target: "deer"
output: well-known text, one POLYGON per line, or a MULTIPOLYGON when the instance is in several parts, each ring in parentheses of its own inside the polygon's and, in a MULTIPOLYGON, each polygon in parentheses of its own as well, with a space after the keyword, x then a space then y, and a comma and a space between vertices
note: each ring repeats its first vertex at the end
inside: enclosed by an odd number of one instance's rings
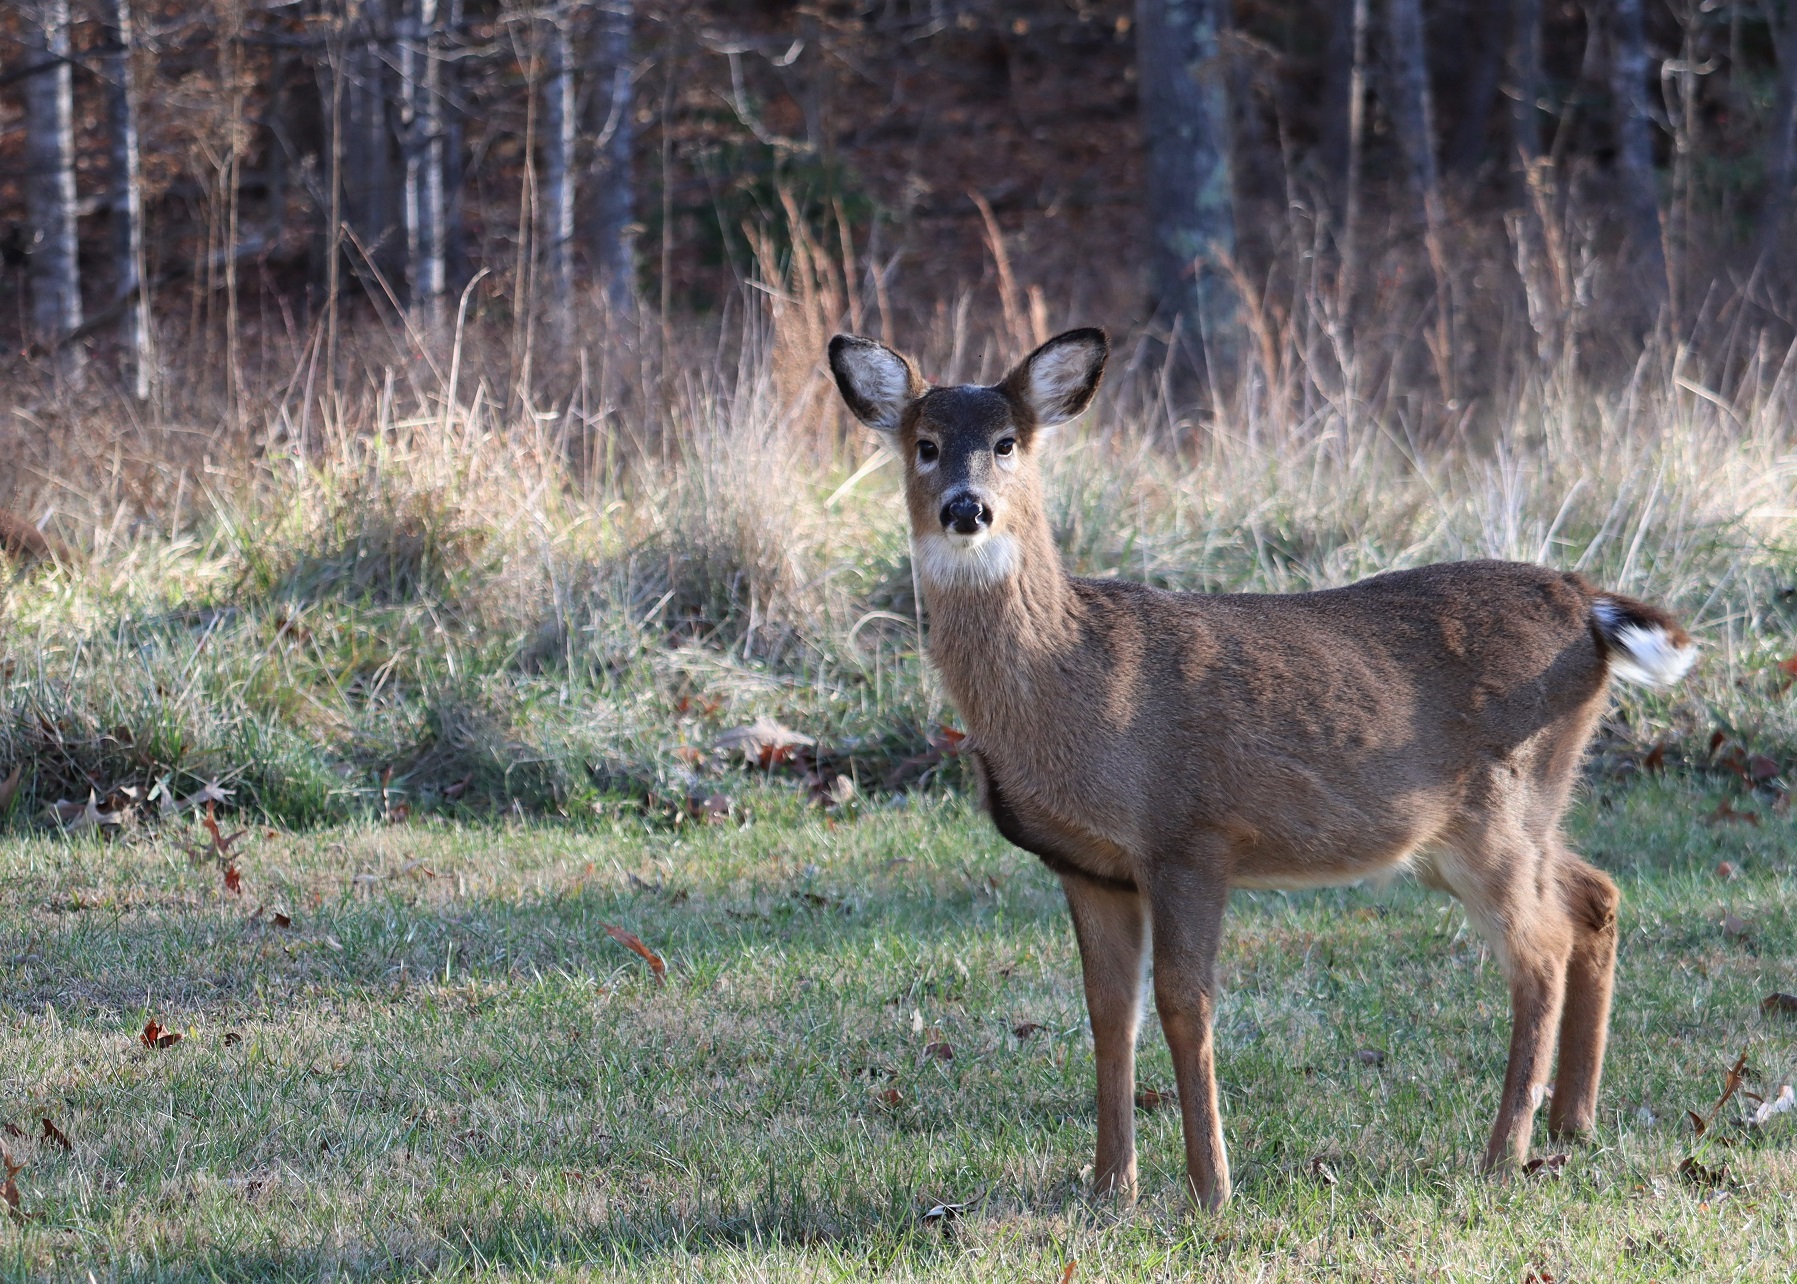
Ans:
POLYGON ((1392 570, 1344 587, 1288 594, 1170 592, 1127 580, 1078 578, 1065 571, 1046 512, 1040 460, 1047 431, 1078 417, 1093 403, 1110 351, 1105 331, 1085 327, 1051 337, 994 385, 928 386, 911 358, 866 337, 836 335, 827 361, 846 407, 902 460, 913 561, 928 618, 928 657, 964 723, 980 803, 1005 841, 1037 856, 1060 879, 1076 936, 1096 1063, 1095 1191, 1134 1201, 1138 1177, 1134 1127, 1135 1053, 1149 955, 1155 1006, 1175 1070, 1190 1199, 1216 1210, 1232 1196, 1212 1044, 1220 941, 1230 890, 1338 886, 1404 870, 1456 898, 1501 965, 1513 1007, 1507 1067, 1481 1170, 1497 1174, 1523 1166, 1558 1044, 1548 1125, 1555 1138, 1579 1138, 1594 1129, 1613 987, 1620 893, 1613 879, 1572 852, 1560 825, 1613 677, 1659 686, 1683 678, 1698 648, 1668 612, 1551 568, 1487 559, 1392 570))

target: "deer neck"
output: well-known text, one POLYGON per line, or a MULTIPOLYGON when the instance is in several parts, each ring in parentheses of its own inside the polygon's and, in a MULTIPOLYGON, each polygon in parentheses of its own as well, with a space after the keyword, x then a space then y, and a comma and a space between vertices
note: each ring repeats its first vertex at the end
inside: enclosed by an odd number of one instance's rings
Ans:
POLYGON ((935 532, 913 537, 913 551, 929 619, 929 655, 975 739, 1008 740, 1039 716, 1042 701, 1064 674, 1080 633, 1077 600, 1044 514, 1032 504, 1027 520, 1012 523, 1004 533, 993 537, 978 565, 932 541, 944 539, 935 532))

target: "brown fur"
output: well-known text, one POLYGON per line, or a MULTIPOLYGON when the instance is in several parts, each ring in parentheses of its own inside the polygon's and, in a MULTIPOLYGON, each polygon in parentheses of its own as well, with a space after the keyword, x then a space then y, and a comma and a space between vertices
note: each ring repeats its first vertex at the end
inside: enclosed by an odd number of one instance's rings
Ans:
MULTIPOLYGON (((1044 511, 1029 367, 1049 353, 1060 370, 1088 360, 1095 368, 1069 414, 1085 409, 1104 364, 1104 337, 1088 330, 1053 339, 995 388, 919 390, 912 371, 903 404, 884 418, 906 470, 906 493, 930 623, 930 654, 967 726, 985 802, 1002 834, 1061 873, 1080 946, 1098 1067, 1097 1186, 1126 1194, 1134 1190, 1133 1065, 1145 956, 1152 947, 1155 1000, 1176 1066, 1192 1194, 1209 1207, 1228 1199, 1230 1183, 1217 1098, 1211 1028, 1223 913, 1231 887, 1301 887, 1350 882, 1407 865, 1460 899, 1505 964, 1514 1010, 1509 1067, 1483 1163, 1489 1170, 1522 1162, 1558 1032, 1560 1062, 1550 1123, 1556 1132, 1582 1132, 1594 1123, 1616 949, 1616 886, 1566 848, 1559 828, 1583 750, 1606 699, 1610 641, 1592 621, 1597 591, 1579 577, 1523 564, 1469 561, 1387 573, 1343 589, 1281 596, 1174 594, 1131 583, 1073 578, 1064 572, 1044 511), (976 495, 989 519, 984 549, 1013 540, 1012 573, 978 581, 930 571, 948 565, 947 502, 976 495)), ((832 363, 851 406, 865 421, 867 375, 832 346, 832 363)), ((1676 624, 1653 607, 1603 594, 1623 622, 1676 624)))
POLYGON ((0 557, 13 561, 22 566, 55 557, 61 549, 27 520, 0 510, 0 557))

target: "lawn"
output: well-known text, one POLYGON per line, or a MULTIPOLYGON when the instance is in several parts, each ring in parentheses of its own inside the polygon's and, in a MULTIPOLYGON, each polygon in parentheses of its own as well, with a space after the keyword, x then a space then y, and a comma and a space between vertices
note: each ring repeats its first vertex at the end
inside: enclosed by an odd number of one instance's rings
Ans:
MULTIPOLYGON (((1793 1074, 1797 1021, 1760 1011, 1768 992, 1797 990, 1796 824, 1747 801, 1760 823, 1706 819, 1720 796, 1706 777, 1590 784, 1571 821, 1577 843, 1625 889, 1618 998, 1598 1135, 1552 1172, 1494 1182, 1473 1175, 1503 1070, 1507 1004, 1500 973, 1456 906, 1409 883, 1298 894, 1237 894, 1226 937, 1218 1045, 1238 1197, 1221 1217, 1192 1214, 1182 1202, 1177 1110, 1142 1111, 1143 1195, 1133 1212, 1091 1199, 1092 1063, 1074 941, 1055 880, 952 795, 921 796, 828 818, 774 783, 748 789, 731 823, 671 829, 643 821, 358 824, 294 833, 259 828, 237 841, 242 892, 184 851, 201 830, 0 839, 1 1119, 20 1201, 0 1256, 6 1277, 123 1278, 420 1277, 698 1279, 1145 1279, 1784 1280, 1797 1260, 1797 1114, 1746 1127, 1747 1097, 1727 1103, 1700 1144, 1684 1111, 1711 1109, 1736 1058, 1746 1052, 1749 1091, 1770 1098, 1793 1074), (667 961, 664 984, 605 927, 634 931, 667 961), (1677 1172, 1692 1153, 1724 1183, 1695 1185, 1677 1172), (149 1021, 182 1036, 168 1047, 144 1046, 149 1021)), ((1140 1072, 1145 1087, 1171 1088, 1166 1051, 1150 1018, 1140 1072)))

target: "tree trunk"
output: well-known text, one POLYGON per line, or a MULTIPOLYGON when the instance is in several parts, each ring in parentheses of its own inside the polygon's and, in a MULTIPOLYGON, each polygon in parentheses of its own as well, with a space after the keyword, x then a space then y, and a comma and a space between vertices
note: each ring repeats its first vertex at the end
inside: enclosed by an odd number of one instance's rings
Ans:
POLYGON ((1452 281, 1448 270, 1445 240, 1447 222, 1435 149, 1435 121, 1419 0, 1390 0, 1389 20, 1392 51, 1392 116, 1423 206, 1426 247, 1436 285, 1436 322, 1432 353, 1443 398, 1451 403, 1455 398, 1452 281))
POLYGON ((1622 190, 1624 212, 1641 279, 1655 305, 1666 297, 1668 284, 1654 171, 1650 113, 1647 104, 1647 61, 1641 0, 1614 0, 1611 69, 1618 141, 1617 164, 1622 190))
POLYGON ((1220 260, 1234 253, 1235 237, 1226 76, 1219 52, 1219 35, 1226 17, 1226 0, 1137 0, 1137 52, 1142 120, 1148 163, 1147 199, 1151 233, 1150 298, 1159 322, 1176 328, 1194 356, 1215 376, 1232 363, 1237 334, 1236 300, 1220 260))
POLYGON ((442 180, 444 188, 446 287, 461 288, 474 273, 468 250, 464 203, 464 191, 467 167, 464 88, 461 59, 457 55, 464 47, 464 0, 447 0, 447 18, 443 35, 446 56, 439 64, 443 139, 442 156, 442 180))
MULTIPOLYGON (((29 73, 24 79, 27 114, 26 158, 29 249, 28 272, 32 294, 32 324, 36 341, 53 347, 82 326, 82 311, 77 252, 76 198, 69 0, 32 0, 22 13, 29 73)), ((81 361, 77 348, 72 343, 58 361, 71 374, 81 361)))
POLYGON ((1788 214, 1797 161, 1797 16, 1787 11, 1782 22, 1775 18, 1772 24, 1778 71, 1772 118, 1765 142, 1766 187, 1759 215, 1758 256, 1762 258, 1777 244, 1788 214))
POLYGON ((636 133, 632 45, 634 0, 607 0, 598 10, 597 29, 588 46, 593 60, 589 66, 589 130, 593 136, 587 207, 591 212, 585 234, 595 278, 602 284, 614 312, 634 314, 637 295, 636 239, 638 228, 633 160, 636 133))
POLYGON ((1537 105, 1542 89, 1542 39, 1541 0, 1512 0, 1511 10, 1512 22, 1510 45, 1511 74, 1515 93, 1511 113, 1512 161, 1519 159, 1526 165, 1541 156, 1539 109, 1537 105))
MULTIPOLYGON (((401 229, 402 216, 395 210, 394 153, 395 132, 388 116, 390 70, 381 45, 391 36, 386 5, 379 0, 366 0, 361 9, 360 28, 352 33, 344 57, 345 95, 343 193, 346 221, 355 239, 346 252, 357 273, 365 276, 372 267, 391 279, 404 269, 401 229)), ((379 294, 380 287, 369 279, 366 287, 379 294)))
POLYGON ((434 330, 442 325, 445 288, 445 229, 443 156, 444 146, 441 104, 441 36, 437 0, 408 0, 405 30, 400 47, 402 146, 404 161, 404 211, 409 302, 434 330))
POLYGON ((130 0, 104 0, 105 44, 104 60, 110 142, 110 181, 109 220, 112 228, 115 300, 123 305, 121 336, 131 366, 133 395, 141 401, 149 397, 151 376, 149 300, 144 285, 142 186, 132 62, 135 45, 130 0))
POLYGON ((1492 110, 1497 94, 1505 59, 1505 14, 1502 5, 1475 3, 1463 17, 1472 25, 1465 41, 1455 43, 1462 47, 1470 67, 1466 69, 1464 96, 1450 151, 1450 164, 1457 173, 1474 173, 1485 163, 1492 110))
POLYGON ((559 338, 567 338, 572 303, 575 187, 574 153, 577 130, 577 108, 575 92, 574 5, 562 2, 549 17, 547 66, 544 88, 544 188, 541 235, 552 310, 559 338))

